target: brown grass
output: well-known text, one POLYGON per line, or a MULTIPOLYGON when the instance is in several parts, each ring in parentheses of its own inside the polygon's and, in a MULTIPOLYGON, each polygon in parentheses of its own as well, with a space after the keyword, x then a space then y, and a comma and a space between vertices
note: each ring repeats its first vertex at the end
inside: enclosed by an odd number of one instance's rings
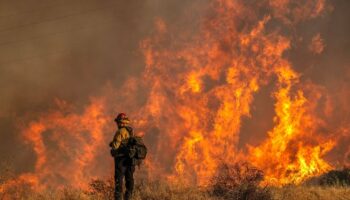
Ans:
MULTIPOLYGON (((134 196, 134 200, 227 200, 252 200, 261 199, 261 194, 264 195, 268 194, 268 198, 274 200, 350 200, 350 187, 345 185, 311 186, 310 185, 296 186, 292 185, 279 188, 275 187, 261 188, 257 185, 263 177, 260 171, 246 166, 240 167, 236 165, 229 167, 225 164, 222 169, 210 187, 204 188, 185 186, 180 184, 176 185, 160 181, 149 182, 138 179, 136 181, 134 196)), ((0 200, 80 200, 106 200, 113 199, 113 192, 114 186, 113 179, 103 180, 93 180, 90 182, 89 189, 84 190, 71 188, 67 187, 59 190, 49 190, 38 192, 31 189, 26 185, 18 185, 1 191, 2 186, 9 180, 14 179, 14 172, 8 167, 2 166, 0 172, 0 200)))
MULTIPOLYGON (((137 183, 135 190, 134 200, 221 200, 225 197, 215 196, 207 190, 193 187, 187 187, 176 185, 169 185, 163 182, 154 182, 150 183, 137 183)), ((322 187, 320 186, 287 186, 280 188, 269 188, 272 195, 272 199, 277 200, 350 200, 350 188, 335 186, 322 187)), ((46 191, 38 192, 26 190, 20 192, 13 190, 8 191, 5 195, 4 193, 0 194, 0 200, 16 199, 37 200, 109 200, 111 196, 108 197, 108 192, 110 195, 110 191, 102 190, 100 192, 94 193, 78 189, 65 188, 65 189, 54 191, 46 191)), ((240 200, 241 198, 232 197, 231 200, 240 200)), ((248 197, 247 200, 251 200, 248 197)))
POLYGON ((279 200, 350 200, 350 188, 346 187, 336 186, 320 187, 322 186, 284 186, 286 187, 278 188, 271 188, 271 189, 274 199, 279 200))

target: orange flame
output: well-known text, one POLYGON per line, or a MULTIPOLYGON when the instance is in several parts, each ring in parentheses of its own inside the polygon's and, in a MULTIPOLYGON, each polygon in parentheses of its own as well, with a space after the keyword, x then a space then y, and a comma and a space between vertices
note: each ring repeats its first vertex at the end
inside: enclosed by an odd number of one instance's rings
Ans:
MULTIPOLYGON (((35 168, 35 172, 31 176, 36 177, 42 186, 50 186, 67 184, 71 184, 75 186, 85 186, 85 181, 87 182, 92 177, 91 171, 96 163, 92 163, 97 153, 97 149, 100 148, 103 141, 103 129, 106 124, 106 118, 104 115, 104 104, 103 99, 93 99, 91 105, 85 108, 81 115, 72 113, 67 115, 63 114, 66 108, 62 108, 63 111, 54 111, 41 117, 38 121, 30 123, 28 127, 23 130, 23 135, 26 140, 32 144, 37 157, 35 168)), ((58 102, 63 106, 65 102, 58 102)))
POLYGON ((275 120, 276 126, 269 133, 269 138, 262 145, 250 149, 250 161, 264 171, 266 175, 266 181, 270 184, 277 184, 300 183, 307 178, 321 174, 331 169, 331 166, 321 158, 326 153, 334 147, 334 141, 325 141, 316 135, 315 128, 319 123, 308 106, 308 101, 301 90, 297 90, 293 96, 292 91, 292 86, 298 79, 298 75, 286 65, 277 70, 278 74, 279 86, 274 95, 277 102, 275 103, 276 116, 275 120), (315 144, 307 144, 312 141, 315 144))
MULTIPOLYGON (((35 170, 32 174, 42 186, 70 184, 77 186, 84 186, 90 178, 106 174, 108 155, 107 145, 113 134, 108 122, 114 117, 107 114, 122 110, 130 114, 137 132, 143 134, 150 149, 146 164, 149 175, 159 177, 166 177, 171 181, 181 180, 188 184, 205 185, 214 174, 219 164, 223 162, 249 161, 266 173, 266 183, 278 185, 290 183, 300 183, 307 178, 329 170, 333 167, 322 158, 336 143, 317 132, 323 122, 315 113, 318 98, 311 98, 308 94, 307 88, 300 80, 300 75, 292 67, 285 54, 290 48, 293 40, 274 26, 278 22, 287 27, 322 14, 325 7, 325 0, 308 1, 302 0, 293 1, 289 0, 278 1, 274 0, 260 2, 255 5, 239 0, 214 0, 205 11, 206 15, 193 25, 200 28, 195 32, 169 26, 161 19, 156 20, 156 33, 140 43, 145 61, 145 70, 142 77, 130 78, 123 87, 127 94, 121 94, 115 89, 109 90, 101 97, 92 99, 82 112, 78 112, 74 109, 62 107, 57 111, 53 111, 43 115, 37 120, 30 123, 23 131, 23 135, 32 146, 37 157, 35 170), (274 97, 275 109, 274 126, 264 141, 258 146, 249 146, 245 149, 238 146, 242 121, 243 117, 250 117, 255 94, 269 83, 275 83, 274 97), (141 93, 147 97, 142 103, 136 101, 141 93), (259 10, 265 10, 262 14, 259 10)), ((314 87, 310 86, 311 93, 317 96, 323 95, 314 87)))
MULTIPOLYGON (((266 26, 273 17, 282 19, 283 23, 286 16, 281 13, 281 9, 289 9, 290 1, 270 1, 276 16, 266 16, 254 24, 255 16, 250 16, 252 25, 240 32, 237 19, 253 8, 238 1, 219 0, 212 4, 214 12, 196 36, 192 37, 187 41, 180 36, 174 43, 178 46, 167 45, 167 36, 162 32, 143 42, 142 47, 146 60, 146 72, 151 88, 151 98, 163 99, 156 109, 161 111, 161 107, 173 107, 161 113, 157 112, 161 117, 168 118, 163 115, 179 115, 180 119, 172 118, 178 120, 182 127, 176 127, 170 124, 166 126, 160 125, 162 131, 172 131, 170 143, 174 143, 178 146, 173 171, 170 180, 178 179, 185 180, 190 183, 206 184, 215 171, 220 162, 233 162, 243 159, 251 162, 266 172, 266 182, 277 185, 289 183, 299 183, 309 177, 320 174, 332 168, 322 157, 334 146, 334 141, 327 141, 316 133, 317 129, 320 125, 320 121, 314 114, 314 101, 308 100, 299 84, 299 76, 292 68, 291 64, 283 57, 283 53, 290 48, 290 39, 275 31, 270 31, 266 26), (257 147, 248 147, 248 154, 242 156, 237 148, 242 117, 249 116, 254 94, 274 76, 278 77, 274 96, 276 101, 275 108, 275 127, 269 132, 267 140, 257 147), (204 79, 212 84, 206 86, 204 79), (172 71, 179 72, 169 77, 172 71)), ((309 17, 313 18, 320 14, 324 7, 324 1, 315 1, 315 4, 306 3, 307 8, 299 10, 290 10, 296 14, 294 24, 309 17)), ((302 1, 297 1, 300 6, 302 1)))

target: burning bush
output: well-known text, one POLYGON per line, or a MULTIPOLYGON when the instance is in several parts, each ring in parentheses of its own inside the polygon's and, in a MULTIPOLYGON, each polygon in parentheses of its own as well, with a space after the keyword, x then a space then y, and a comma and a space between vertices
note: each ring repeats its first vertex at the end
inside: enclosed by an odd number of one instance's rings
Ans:
POLYGON ((0 163, 0 199, 18 199, 26 195, 30 190, 30 186, 26 184, 24 184, 19 180, 16 179, 16 175, 12 165, 10 162, 4 161, 0 163))
POLYGON ((260 187, 259 184, 263 179, 263 172, 257 169, 246 163, 237 163, 233 165, 223 164, 219 167, 217 175, 212 179, 213 194, 218 197, 222 197, 225 199, 235 199, 239 200, 243 199, 256 200, 268 200, 273 199, 269 189, 260 187))
POLYGON ((15 178, 15 174, 13 168, 13 167, 10 162, 9 162, 4 161, 0 163, 0 185, 1 185, 7 181, 7 180, 15 178))

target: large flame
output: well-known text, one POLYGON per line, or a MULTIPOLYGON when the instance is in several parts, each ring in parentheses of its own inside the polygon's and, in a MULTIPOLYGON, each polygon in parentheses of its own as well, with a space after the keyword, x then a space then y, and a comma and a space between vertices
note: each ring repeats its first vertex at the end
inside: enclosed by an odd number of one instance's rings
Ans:
POLYGON ((295 70, 285 54, 292 46, 293 38, 279 28, 288 29, 301 22, 318 16, 324 12, 325 0, 275 0, 265 1, 215 0, 208 4, 197 21, 191 24, 196 30, 171 26, 161 19, 157 19, 155 24, 156 30, 154 34, 142 41, 140 46, 145 59, 145 69, 141 77, 130 78, 122 87, 126 94, 121 94, 119 89, 107 89, 102 97, 94 98, 82 111, 72 108, 61 102, 58 110, 45 113, 35 121, 30 122, 23 130, 23 136, 32 146, 37 158, 34 172, 25 175, 34 177, 41 186, 70 184, 83 187, 90 178, 107 174, 109 161, 107 145, 113 134, 112 124, 113 112, 122 111, 130 114, 137 133, 143 134, 150 149, 150 153, 146 163, 147 171, 150 176, 165 177, 170 181, 179 180, 189 184, 205 185, 215 172, 219 164, 225 162, 248 161, 266 173, 266 183, 278 185, 290 183, 299 183, 309 177, 321 174, 333 167, 322 158, 333 146, 335 142, 319 133, 319 129, 324 123, 316 114, 317 101, 323 93, 314 84, 300 80, 300 74, 295 70), (273 100, 275 104, 274 126, 267 134, 266 139, 256 146, 239 147, 240 131, 243 117, 250 117, 252 104, 258 91, 268 84, 274 84, 273 100), (145 102, 138 102, 139 94, 147 96, 145 102))
POLYGON ((331 169, 331 166, 325 161, 321 157, 331 149, 335 143, 331 140, 327 141, 323 138, 317 135, 317 130, 314 129, 320 126, 318 119, 313 114, 313 105, 306 99, 302 90, 298 90, 293 93, 292 88, 293 84, 298 80, 298 75, 287 66, 282 66, 278 71, 278 88, 274 95, 276 100, 275 109, 277 115, 274 120, 276 125, 269 133, 269 137, 262 145, 250 149, 250 161, 257 166, 264 170, 266 174, 266 181, 271 184, 278 184, 299 183, 307 178, 323 173, 331 169))
POLYGON ((96 176, 98 162, 96 157, 98 149, 103 148, 104 142, 103 137, 107 119, 104 112, 104 104, 103 99, 92 99, 91 105, 87 106, 81 114, 75 114, 68 108, 66 103, 62 101, 56 101, 60 109, 43 115, 36 121, 31 123, 23 131, 24 138, 33 145, 33 149, 37 157, 34 174, 26 174, 21 176, 23 180, 39 182, 39 189, 48 186, 71 184, 82 188, 88 180, 96 176), (31 177, 30 179, 24 177, 31 177))

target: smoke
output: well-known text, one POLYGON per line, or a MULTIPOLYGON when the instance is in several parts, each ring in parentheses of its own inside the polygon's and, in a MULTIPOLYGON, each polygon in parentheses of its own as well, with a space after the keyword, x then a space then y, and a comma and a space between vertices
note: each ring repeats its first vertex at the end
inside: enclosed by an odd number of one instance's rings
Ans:
MULTIPOLYGON (((210 139, 213 129, 217 131, 228 130, 218 139, 233 142, 234 153, 223 160, 235 160, 248 152, 247 145, 258 147, 268 136, 268 132, 274 128, 275 103, 272 97, 277 84, 269 66, 277 62, 284 63, 286 58, 300 78, 297 88, 305 87, 305 94, 310 101, 308 110, 321 119, 313 131, 327 138, 335 138, 336 145, 323 157, 335 168, 349 163, 349 107, 346 100, 350 98, 349 42, 348 11, 350 4, 347 0, 277 1, 199 1, 188 2, 151 0, 139 2, 101 1, 94 0, 50 2, 37 0, 24 4, 18 1, 1 1, 0 12, 0 120, 0 159, 12 159, 19 174, 31 176, 38 185, 52 185, 73 184, 81 186, 91 177, 107 175, 112 170, 107 144, 113 134, 113 116, 120 111, 127 112, 134 120, 134 125, 139 134, 144 134, 151 151, 150 161, 146 165, 150 176, 159 173, 187 176, 195 172, 197 177, 191 177, 191 182, 201 182, 215 166, 211 157, 232 150, 228 145, 222 150, 206 149, 214 140, 210 139), (225 33, 230 33, 248 44, 249 52, 240 52, 243 48, 234 40, 235 46, 230 46, 232 40, 231 35, 225 33), (262 55, 268 57, 269 65, 261 69, 262 58, 256 66, 252 63, 262 55), (237 71, 228 68, 232 58, 236 59, 237 71), (268 52, 260 53, 265 44, 276 48, 268 52), (206 166, 193 168, 191 158, 206 166), (228 105, 227 109, 235 112, 225 115, 223 104, 228 105), (225 5, 231 13, 220 13, 225 5), (249 66, 244 70, 240 68, 242 64, 249 66), (214 4, 217 10, 207 9, 214 4), (233 90, 236 96, 226 95, 233 90), (226 80, 232 86, 223 86, 226 80), (77 173, 71 178, 72 171, 77 173), (210 30, 205 33, 198 30, 210 30), (205 133, 203 129, 212 130, 205 133)), ((311 143, 322 142, 318 139, 307 138, 311 143)))
POLYGON ((158 2, 136 2, 126 3, 111 1, 97 1, 93 0, 85 1, 78 0, 72 1, 36 1, 24 2, 18 1, 1 1, 0 12, 0 61, 1 65, 0 72, 1 97, 0 101, 1 133, 1 158, 11 157, 20 171, 28 170, 27 162, 34 162, 33 152, 24 145, 17 128, 22 118, 33 119, 40 113, 53 107, 56 98, 62 99, 81 107, 88 103, 89 96, 97 95, 102 87, 108 82, 119 88, 127 78, 141 72, 143 67, 142 57, 138 50, 139 42, 145 35, 151 31, 155 15, 154 10, 162 10, 162 5, 158 2))

